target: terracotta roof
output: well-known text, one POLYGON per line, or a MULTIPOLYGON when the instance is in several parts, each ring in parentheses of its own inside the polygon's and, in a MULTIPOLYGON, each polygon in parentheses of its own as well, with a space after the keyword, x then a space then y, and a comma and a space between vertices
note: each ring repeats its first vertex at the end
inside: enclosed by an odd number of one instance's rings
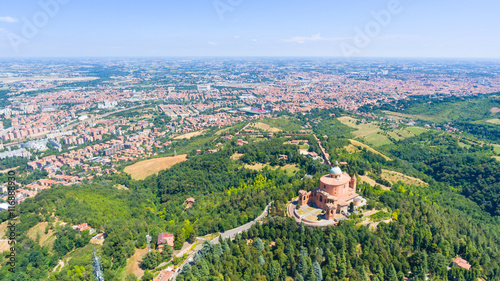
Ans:
POLYGON ((175 235, 171 234, 163 232, 164 233, 159 233, 157 241, 157 244, 166 244, 167 242, 167 238, 172 238, 173 241, 174 236, 175 235))
POLYGON ((458 257, 454 259, 453 262, 457 266, 461 267, 468 270, 471 268, 471 265, 465 260, 459 257, 458 257))

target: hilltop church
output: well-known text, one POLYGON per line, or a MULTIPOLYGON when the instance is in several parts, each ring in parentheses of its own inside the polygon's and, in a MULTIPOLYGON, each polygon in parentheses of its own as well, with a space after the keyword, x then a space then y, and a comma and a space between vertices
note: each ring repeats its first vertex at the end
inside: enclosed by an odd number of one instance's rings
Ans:
POLYGON ((335 165, 330 169, 330 173, 320 178, 320 187, 308 192, 304 190, 299 190, 299 199, 298 204, 302 206, 311 203, 325 211, 325 219, 332 220, 336 214, 347 214, 350 204, 352 203, 355 209, 366 204, 366 200, 358 194, 356 192, 356 187, 357 181, 355 176, 351 178, 348 174, 340 169, 338 162, 335 162, 335 165))

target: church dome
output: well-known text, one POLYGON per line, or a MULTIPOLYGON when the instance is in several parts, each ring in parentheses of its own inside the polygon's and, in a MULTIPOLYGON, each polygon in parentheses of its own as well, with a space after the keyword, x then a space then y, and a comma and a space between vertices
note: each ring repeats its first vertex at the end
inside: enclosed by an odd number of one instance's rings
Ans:
POLYGON ((335 166, 330 169, 330 174, 335 175, 341 175, 342 173, 341 169, 337 166, 335 166))

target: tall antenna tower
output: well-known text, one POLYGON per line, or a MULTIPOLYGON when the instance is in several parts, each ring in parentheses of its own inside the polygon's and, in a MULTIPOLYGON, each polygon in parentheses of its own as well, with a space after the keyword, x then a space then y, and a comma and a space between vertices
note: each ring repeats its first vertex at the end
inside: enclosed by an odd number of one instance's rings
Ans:
POLYGON ((94 249, 93 257, 93 261, 94 273, 95 276, 98 281, 104 281, 103 273, 102 272, 99 258, 96 254, 96 250, 94 249))
POLYGON ((147 236, 146 234, 146 239, 148 246, 148 252, 152 251, 151 250, 150 243, 152 239, 152 238, 149 234, 149 232, 147 236))

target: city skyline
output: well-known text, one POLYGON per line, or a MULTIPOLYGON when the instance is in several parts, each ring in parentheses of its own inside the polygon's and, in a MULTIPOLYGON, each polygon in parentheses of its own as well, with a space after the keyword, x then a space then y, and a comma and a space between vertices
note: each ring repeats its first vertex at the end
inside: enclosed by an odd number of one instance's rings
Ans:
POLYGON ((466 1, 455 1, 452 6, 448 3, 435 3, 427 0, 415 1, 406 0, 338 2, 273 1, 269 3, 262 1, 227 0, 179 2, 175 3, 148 1, 138 3, 130 1, 110 1, 103 3, 96 1, 45 0, 37 1, 29 0, 21 5, 16 1, 5 1, 0 4, 0 57, 14 58, 21 57, 282 57, 388 57, 411 58, 500 58, 500 54, 496 51, 500 45, 500 36, 495 29, 500 23, 494 12, 500 8, 500 3, 485 0, 474 3, 466 1))

